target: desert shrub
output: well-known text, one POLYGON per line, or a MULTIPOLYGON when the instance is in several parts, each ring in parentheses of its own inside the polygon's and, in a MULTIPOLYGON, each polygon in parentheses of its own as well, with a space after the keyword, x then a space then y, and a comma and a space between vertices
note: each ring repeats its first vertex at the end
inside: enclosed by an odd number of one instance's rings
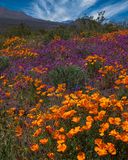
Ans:
POLYGON ((4 48, 3 47, 3 43, 5 39, 6 38, 2 35, 0 35, 0 49, 4 48))
POLYGON ((110 23, 108 25, 107 23, 104 27, 105 32, 111 32, 118 31, 120 29, 118 25, 110 23))
POLYGON ((23 23, 20 24, 14 27, 9 28, 6 32, 5 35, 10 37, 15 36, 24 36, 22 37, 26 36, 24 37, 29 36, 30 36, 32 32, 31 33, 31 28, 27 25, 23 23))
POLYGON ((2 41, 0 41, 0 48, 1 50, 3 46, 2 45, 2 41))
POLYGON ((48 73, 50 74, 48 75, 50 80, 53 85, 57 86, 57 84, 64 83, 66 83, 68 89, 75 89, 80 87, 80 89, 85 81, 85 74, 83 70, 80 67, 73 65, 65 67, 58 67, 48 73))
POLYGON ((92 55, 94 56, 91 55, 89 56, 85 59, 86 64, 85 62, 85 65, 87 74, 90 78, 95 77, 95 76, 98 72, 98 70, 102 67, 104 60, 105 59, 97 55, 92 55))
POLYGON ((2 56, 0 58, 0 71, 2 71, 9 66, 9 61, 8 57, 2 56))
POLYGON ((43 33, 43 40, 46 44, 47 43, 54 39, 54 37, 58 36, 62 39, 65 39, 66 40, 70 38, 70 34, 71 34, 69 30, 67 29, 69 28, 64 27, 66 28, 61 27, 57 27, 59 28, 54 29, 44 32, 40 32, 42 36, 43 33))

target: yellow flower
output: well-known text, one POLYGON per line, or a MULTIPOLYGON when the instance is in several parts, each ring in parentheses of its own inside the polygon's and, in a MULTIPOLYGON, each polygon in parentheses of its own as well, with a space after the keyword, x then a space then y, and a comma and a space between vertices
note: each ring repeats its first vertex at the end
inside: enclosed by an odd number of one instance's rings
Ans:
POLYGON ((80 121, 80 117, 73 117, 72 120, 73 122, 78 123, 80 121))
POLYGON ((118 132, 114 129, 115 130, 111 130, 109 133, 110 136, 114 136, 118 141, 121 137, 122 136, 118 133, 120 132, 118 132))
POLYGON ((0 104, 2 104, 4 102, 1 98, 0 100, 0 104))
POLYGON ((94 149, 97 153, 99 156, 104 156, 108 154, 106 148, 95 147, 94 149))
POLYGON ((9 115, 13 116, 11 115, 14 115, 14 113, 16 109, 17 108, 11 108, 6 111, 9 115))
POLYGON ((94 120, 98 121, 97 120, 101 121, 104 117, 106 113, 106 111, 102 110, 99 112, 98 111, 98 116, 96 116, 95 115, 94 120))
POLYGON ((47 93, 50 93, 55 91, 55 87, 52 87, 47 89, 47 93))
POLYGON ((114 144, 110 143, 107 143, 106 147, 108 152, 112 155, 116 155, 116 150, 114 144))
POLYGON ((120 140, 121 140, 126 143, 128 143, 128 133, 123 133, 122 135, 121 133, 120 140))
POLYGON ((54 124, 57 128, 58 127, 60 123, 58 123, 60 122, 56 120, 54 124))
POLYGON ((62 126, 59 130, 59 132, 63 133, 65 131, 63 127, 62 126))
POLYGON ((92 126, 92 122, 87 121, 85 125, 84 131, 85 130, 90 130, 92 126))
POLYGON ((9 98, 11 94, 10 92, 6 92, 5 94, 7 98, 9 98))
POLYGON ((36 106, 37 110, 38 109, 41 107, 41 103, 37 103, 36 106))
POLYGON ((121 121, 122 120, 118 117, 114 118, 113 117, 109 117, 109 118, 108 120, 110 124, 116 125, 120 125, 121 121))
POLYGON ((32 109, 28 111, 30 112, 36 112, 37 110, 37 108, 32 108, 32 109))
POLYGON ((49 125, 47 126, 46 127, 46 131, 51 134, 53 132, 53 128, 49 125))
POLYGON ((80 160, 85 160, 85 153, 83 152, 79 152, 77 156, 77 159, 80 160))
POLYGON ((128 121, 128 112, 124 112, 123 114, 122 112, 122 116, 128 121))
POLYGON ((43 117, 42 119, 41 117, 37 119, 37 126, 39 126, 40 127, 43 123, 43 117))
POLYGON ((122 124, 122 127, 124 131, 128 132, 128 121, 124 121, 122 124))
POLYGON ((101 127, 99 130, 101 136, 103 136, 105 131, 109 128, 109 123, 103 123, 99 126, 101 127))
POLYGON ((57 144, 59 145, 60 144, 65 143, 65 140, 57 140, 57 144))
POLYGON ((39 142, 44 145, 48 142, 48 139, 46 138, 42 139, 40 139, 39 142))
POLYGON ((68 147, 64 144, 59 144, 57 147, 57 151, 60 152, 65 152, 65 151, 67 148, 68 147))
POLYGON ((99 100, 100 104, 100 105, 102 108, 106 108, 110 106, 110 102, 109 98, 103 97, 99 100))
POLYGON ((115 106, 121 110, 122 112, 123 110, 123 106, 121 102, 122 101, 118 101, 115 106))
POLYGON ((34 144, 30 147, 31 151, 36 152, 39 150, 39 145, 38 144, 34 144))
POLYGON ((19 115, 21 118, 22 114, 23 116, 25 111, 21 109, 20 111, 19 109, 19 115))
POLYGON ((81 131, 80 126, 79 126, 77 127, 76 127, 70 130, 67 134, 68 138, 71 138, 79 132, 81 131))
POLYGON ((94 121, 92 117, 91 116, 87 116, 86 119, 86 121, 91 122, 93 122, 94 121))
POLYGON ((32 119, 36 116, 34 115, 30 113, 31 114, 27 114, 27 117, 31 119, 32 119))
POLYGON ((44 101, 45 100, 41 99, 40 98, 39 103, 43 103, 44 101))
POLYGON ((48 158, 49 158, 53 160, 54 160, 54 155, 55 157, 54 153, 50 152, 47 154, 48 158))
POLYGON ((98 138, 97 139, 96 138, 94 143, 99 146, 103 143, 102 139, 98 138))
POLYGON ((99 156, 104 156, 108 154, 107 151, 106 144, 101 140, 103 139, 97 138, 99 139, 95 139, 95 144, 97 145, 94 149, 97 153, 99 156))
POLYGON ((37 129, 33 135, 33 137, 36 137, 40 135, 42 131, 42 129, 40 128, 38 129, 37 129))
POLYGON ((65 112, 62 116, 62 118, 65 119, 72 117, 76 112, 75 110, 71 110, 67 112, 65 112))
POLYGON ((19 126, 17 126, 15 130, 16 136, 19 137, 22 135, 23 131, 23 129, 19 126))

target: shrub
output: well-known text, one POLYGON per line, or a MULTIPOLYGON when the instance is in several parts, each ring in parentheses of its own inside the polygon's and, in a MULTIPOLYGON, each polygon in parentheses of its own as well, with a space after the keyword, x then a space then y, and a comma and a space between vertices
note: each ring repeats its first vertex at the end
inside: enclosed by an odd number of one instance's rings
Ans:
POLYGON ((64 83, 66 83, 68 89, 74 89, 81 88, 83 84, 85 81, 85 74, 83 70, 80 67, 73 65, 65 67, 58 67, 51 71, 50 70, 48 77, 49 75, 49 79, 53 85, 57 86, 57 84, 64 83))
POLYGON ((20 24, 14 27, 11 27, 6 31, 5 36, 10 36, 8 37, 17 36, 24 36, 22 37, 26 36, 24 37, 29 36, 30 36, 32 32, 31 33, 31 28, 27 25, 23 23, 20 24))
POLYGON ((86 64, 85 62, 85 65, 87 74, 90 78, 95 77, 95 76, 98 72, 98 71, 102 66, 104 62, 104 58, 101 57, 97 55, 92 55, 94 56, 91 55, 89 56, 85 59, 86 64))
POLYGON ((0 71, 2 71, 9 66, 9 61, 8 57, 2 56, 0 58, 0 71))

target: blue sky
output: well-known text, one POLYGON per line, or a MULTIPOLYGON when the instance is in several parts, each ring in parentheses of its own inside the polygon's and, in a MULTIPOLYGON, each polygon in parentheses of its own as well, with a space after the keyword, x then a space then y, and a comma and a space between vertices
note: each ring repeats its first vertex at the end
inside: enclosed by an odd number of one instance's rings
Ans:
POLYGON ((27 14, 37 18, 48 20, 57 21, 62 21, 71 20, 75 19, 84 14, 90 15, 95 17, 96 19, 97 15, 97 12, 105 10, 105 17, 111 20, 115 20, 119 21, 123 20, 128 19, 128 0, 0 0, 0 6, 9 8, 10 9, 14 10, 23 11, 27 14))

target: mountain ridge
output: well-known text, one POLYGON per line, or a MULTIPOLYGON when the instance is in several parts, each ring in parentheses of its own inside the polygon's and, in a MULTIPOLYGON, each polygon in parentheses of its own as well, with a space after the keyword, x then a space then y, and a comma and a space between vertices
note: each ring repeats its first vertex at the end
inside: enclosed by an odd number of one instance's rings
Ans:
POLYGON ((50 21, 46 20, 42 20, 40 19, 34 18, 25 14, 24 12, 18 11, 9 10, 9 9, 2 7, 0 7, 0 31, 4 31, 9 28, 12 27, 13 27, 22 23, 26 24, 27 25, 33 29, 50 28, 56 27, 62 23, 50 21))

